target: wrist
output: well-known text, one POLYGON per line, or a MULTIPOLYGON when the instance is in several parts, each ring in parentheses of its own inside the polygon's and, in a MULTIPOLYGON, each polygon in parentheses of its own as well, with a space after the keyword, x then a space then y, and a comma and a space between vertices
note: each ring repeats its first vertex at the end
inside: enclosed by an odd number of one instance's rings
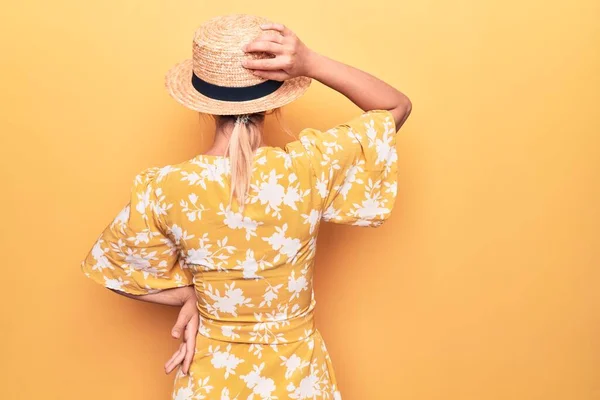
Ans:
POLYGON ((185 304, 189 301, 196 301, 196 295, 194 286, 185 286, 177 289, 179 290, 178 296, 182 306, 183 305, 185 304))
POLYGON ((322 55, 312 50, 308 49, 305 59, 303 76, 318 80, 319 65, 323 57, 322 55))

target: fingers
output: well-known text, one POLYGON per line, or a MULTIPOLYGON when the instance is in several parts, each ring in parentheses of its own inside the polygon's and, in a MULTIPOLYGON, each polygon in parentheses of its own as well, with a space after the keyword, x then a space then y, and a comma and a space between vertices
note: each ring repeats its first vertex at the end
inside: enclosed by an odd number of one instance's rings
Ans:
POLYGON ((263 32, 262 34, 253 40, 254 41, 267 41, 279 44, 283 44, 284 42, 284 38, 280 33, 272 32, 263 32))
POLYGON ((268 41, 264 40, 258 40, 247 44, 247 45, 243 46, 243 50, 246 52, 265 52, 273 54, 284 54, 284 48, 281 44, 268 41))
POLYGON ((175 367, 183 362, 182 371, 185 374, 189 373, 189 369, 195 353, 195 340, 199 325, 199 316, 197 312, 196 306, 186 302, 180 311, 175 325, 172 331, 172 335, 177 338, 183 336, 183 340, 178 349, 165 365, 165 370, 168 375, 175 367))
POLYGON ((273 70, 275 71, 267 70, 251 70, 250 72, 257 76, 265 79, 281 81, 285 80, 289 78, 289 75, 284 71, 280 69, 281 70, 273 70))
POLYGON ((165 371, 168 375, 177 365, 179 365, 181 362, 185 357, 186 352, 186 348, 185 343, 182 342, 177 352, 174 353, 174 354, 165 365, 165 371))
POLYGON ((188 374, 190 366, 193 360, 194 352, 194 344, 192 343, 187 342, 186 345, 186 352, 184 356, 182 368, 184 374, 188 374))
POLYGON ((185 343, 186 353, 184 357, 183 364, 183 371, 186 375, 189 371, 189 369, 195 353, 195 342, 197 327, 198 326, 194 327, 194 320, 192 320, 186 328, 185 337, 185 343))
POLYGON ((192 316, 193 314, 188 313, 186 312, 184 307, 183 306, 179 313, 177 320, 173 328, 171 333, 174 338, 180 338, 182 333, 184 330, 186 325, 192 316))
POLYGON ((167 369, 168 371, 169 367, 173 364, 173 362, 178 356, 181 350, 182 345, 181 343, 179 347, 177 350, 165 364, 164 366, 166 371, 167 369))
POLYGON ((275 71, 283 68, 285 64, 281 57, 274 57, 276 58, 254 59, 246 59, 242 61, 242 65, 246 68, 250 69, 259 70, 275 71))
POLYGON ((280 32, 284 35, 282 36, 287 36, 291 34, 292 32, 285 25, 278 23, 267 23, 260 26, 262 30, 275 30, 280 32))

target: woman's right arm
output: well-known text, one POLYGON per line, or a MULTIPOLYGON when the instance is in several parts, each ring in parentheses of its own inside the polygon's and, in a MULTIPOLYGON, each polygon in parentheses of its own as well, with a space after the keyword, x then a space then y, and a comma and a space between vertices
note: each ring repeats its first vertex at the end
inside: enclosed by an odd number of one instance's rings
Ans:
POLYGON ((392 86, 368 73, 356 68, 329 58, 310 49, 288 28, 281 24, 271 23, 260 28, 271 31, 264 33, 258 38, 244 47, 245 52, 265 51, 273 54, 277 57, 266 59, 245 60, 244 65, 251 70, 255 75, 269 79, 282 80, 288 79, 298 76, 305 76, 310 77, 339 92, 345 96, 364 111, 379 109, 389 110, 394 117, 397 130, 401 127, 408 117, 412 109, 412 105, 407 96, 392 86))
POLYGON ((332 59, 308 49, 305 75, 310 77, 339 92, 345 96, 364 111, 379 109, 389 110, 394 117, 397 130, 401 127, 409 116, 412 109, 412 104, 407 96, 392 86, 368 73, 356 68, 332 59))

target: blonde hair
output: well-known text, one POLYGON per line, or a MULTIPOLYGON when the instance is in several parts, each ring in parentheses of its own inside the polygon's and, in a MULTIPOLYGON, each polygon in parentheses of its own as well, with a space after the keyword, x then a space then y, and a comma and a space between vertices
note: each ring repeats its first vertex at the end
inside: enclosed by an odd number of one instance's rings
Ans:
POLYGON ((229 202, 231 204, 234 194, 242 211, 248 195, 250 187, 250 177, 252 170, 252 165, 254 154, 262 142, 263 133, 259 126, 264 122, 265 116, 269 114, 274 113, 282 129, 289 135, 294 137, 293 133, 281 122, 281 114, 280 107, 272 110, 249 114, 233 115, 212 115, 215 121, 216 129, 228 123, 233 123, 233 127, 226 151, 225 155, 229 158, 231 169, 231 188, 229 202))

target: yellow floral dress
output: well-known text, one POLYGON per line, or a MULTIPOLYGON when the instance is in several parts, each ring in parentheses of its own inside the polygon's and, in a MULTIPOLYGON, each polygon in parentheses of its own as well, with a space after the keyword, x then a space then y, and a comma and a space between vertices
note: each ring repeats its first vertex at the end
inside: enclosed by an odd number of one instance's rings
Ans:
POLYGON ((332 364, 323 339, 314 323, 313 271, 319 225, 323 221, 366 227, 378 227, 390 216, 397 194, 396 126, 392 115, 388 110, 371 110, 328 130, 303 129, 296 139, 283 147, 259 147, 253 159, 249 195, 242 213, 235 198, 229 205, 229 161, 227 157, 201 154, 178 164, 146 168, 134 178, 129 202, 101 234, 81 264, 84 275, 108 288, 132 294, 146 294, 186 285, 195 285, 200 322, 194 358, 188 376, 177 370, 171 399, 267 400, 276 399, 341 399, 332 364))

